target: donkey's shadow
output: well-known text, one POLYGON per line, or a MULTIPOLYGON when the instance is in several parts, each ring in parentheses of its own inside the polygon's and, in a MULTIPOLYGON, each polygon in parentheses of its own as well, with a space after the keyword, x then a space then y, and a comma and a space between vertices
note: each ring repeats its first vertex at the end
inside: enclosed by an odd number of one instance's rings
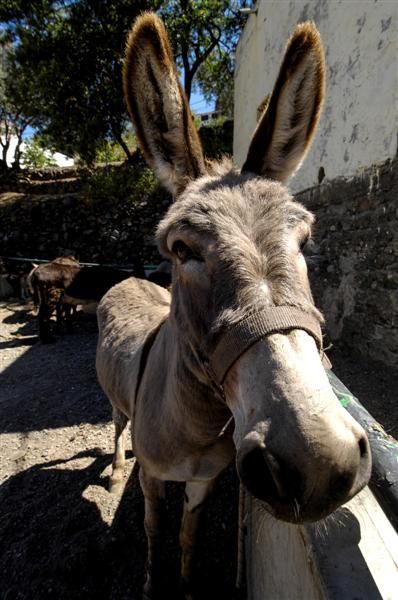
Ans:
MULTIPOLYGON (((70 600, 92 598, 108 600, 141 599, 146 557, 146 538, 143 526, 144 504, 138 478, 138 467, 134 466, 110 526, 105 522, 96 502, 87 499, 83 494, 89 486, 107 487, 107 478, 102 474, 111 461, 111 456, 90 449, 64 460, 56 460, 36 465, 9 478, 0 488, 1 515, 0 520, 0 587, 4 600, 25 598, 70 600), (72 460, 82 464, 76 468, 67 467, 72 460)), ((196 588, 198 600, 225 597, 236 599, 245 597, 234 589, 236 534, 236 483, 233 472, 229 471, 222 477, 219 485, 205 512, 198 542, 196 588)), ((163 561, 160 575, 161 589, 166 597, 179 598, 178 574, 180 554, 178 540, 178 532, 182 506, 183 486, 171 483, 168 487, 161 544, 163 561)), ((99 489, 99 496, 109 493, 99 489)))
MULTIPOLYGON (((239 484, 234 468, 230 467, 220 477, 213 494, 209 498, 203 511, 198 536, 194 562, 193 591, 195 600, 218 600, 223 597, 232 600, 243 600, 246 596, 245 589, 237 590, 235 584, 237 561, 237 537, 239 484)), ((181 555, 179 540, 179 531, 181 522, 185 484, 169 482, 166 485, 166 500, 163 507, 161 533, 159 542, 161 555, 160 571, 157 571, 158 587, 161 591, 161 598, 182 599, 179 576, 181 555)), ((124 542, 129 546, 129 538, 134 540, 136 527, 142 528, 144 505, 143 497, 140 488, 138 492, 141 503, 140 507, 135 507, 132 519, 132 503, 137 502, 138 476, 138 469, 134 468, 130 476, 113 522, 114 531, 113 535, 117 536, 122 532, 124 542)), ((131 557, 127 557, 127 562, 120 564, 120 573, 124 575, 115 579, 114 585, 119 586, 128 585, 130 590, 136 590, 133 578, 131 557)), ((123 598, 123 587, 118 587, 116 598, 123 598)), ((142 573, 140 581, 143 581, 145 567, 143 562, 142 573)), ((146 537, 144 543, 144 552, 146 558, 146 537)))
POLYGON ((141 594, 145 555, 145 538, 143 528, 143 501, 137 480, 128 492, 130 506, 129 521, 135 525, 131 527, 119 519, 110 527, 104 522, 97 504, 83 497, 84 491, 91 485, 103 486, 107 480, 101 475, 111 461, 111 455, 104 456, 95 451, 86 451, 78 454, 65 461, 59 460, 38 464, 9 478, 0 488, 0 499, 2 510, 0 521, 0 587, 4 599, 29 598, 55 598, 59 599, 100 598, 104 599, 129 597, 135 599, 141 598, 141 594), (129 556, 132 575, 128 582, 129 586, 120 595, 114 593, 114 582, 122 584, 124 577, 123 566, 129 556), (68 461, 91 459, 85 468, 68 468, 68 461))

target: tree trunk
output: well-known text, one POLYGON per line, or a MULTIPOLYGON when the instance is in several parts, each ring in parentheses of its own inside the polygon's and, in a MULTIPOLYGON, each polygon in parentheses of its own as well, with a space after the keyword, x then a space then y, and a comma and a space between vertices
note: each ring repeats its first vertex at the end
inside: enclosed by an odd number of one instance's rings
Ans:
POLYGON ((23 139, 22 141, 22 136, 18 136, 18 140, 14 153, 14 161, 12 167, 15 171, 20 169, 21 149, 20 150, 23 139))
POLYGON ((121 147, 125 153, 128 161, 130 161, 132 157, 132 153, 130 151, 121 134, 117 133, 113 130, 113 134, 116 141, 121 147))
POLYGON ((3 160, 6 165, 7 163, 7 155, 10 145, 10 140, 8 139, 4 142, 6 143, 2 143, 2 160, 3 160))
POLYGON ((6 162, 1 158, 0 159, 0 181, 2 177, 2 176, 8 173, 9 169, 6 162))
POLYGON ((184 83, 184 89, 188 102, 189 103, 192 90, 192 77, 190 72, 185 72, 184 83))

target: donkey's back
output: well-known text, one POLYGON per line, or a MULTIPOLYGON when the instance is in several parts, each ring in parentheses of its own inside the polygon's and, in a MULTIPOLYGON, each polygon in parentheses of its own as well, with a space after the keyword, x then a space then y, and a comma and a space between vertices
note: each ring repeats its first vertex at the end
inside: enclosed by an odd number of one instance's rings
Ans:
POLYGON ((130 415, 140 367, 142 353, 146 340, 151 333, 156 330, 168 315, 171 295, 168 291, 157 285, 147 281, 131 277, 115 286, 104 296, 97 309, 99 332, 96 363, 99 382, 114 406, 123 412, 126 416, 130 415))

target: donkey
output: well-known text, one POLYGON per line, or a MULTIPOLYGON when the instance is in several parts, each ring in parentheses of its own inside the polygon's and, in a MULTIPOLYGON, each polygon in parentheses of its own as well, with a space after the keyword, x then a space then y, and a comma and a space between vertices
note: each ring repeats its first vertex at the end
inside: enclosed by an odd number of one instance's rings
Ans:
POLYGON ((67 256, 60 256, 49 262, 34 266, 28 276, 28 285, 31 291, 35 306, 38 310, 39 336, 42 343, 47 343, 55 341, 50 328, 50 318, 54 311, 56 312, 57 331, 60 331, 64 320, 70 328, 72 316, 71 311, 73 307, 66 307, 63 303, 63 296, 65 288, 68 287, 81 270, 82 268, 77 259, 73 255, 67 256))
POLYGON ((119 488, 123 478, 126 424, 131 420, 133 448, 140 468, 139 477, 145 500, 145 527, 148 540, 148 557, 144 595, 156 595, 156 542, 159 532, 159 508, 167 479, 187 483, 180 536, 182 554, 181 579, 189 591, 195 536, 201 509, 221 472, 235 459, 238 475, 245 488, 277 519, 297 523, 322 519, 366 486, 372 465, 366 433, 340 405, 331 389, 322 362, 322 316, 313 304, 302 249, 311 234, 312 214, 290 196, 283 184, 302 162, 316 130, 324 95, 325 66, 320 36, 313 23, 299 24, 290 38, 272 96, 254 134, 243 169, 236 169, 229 160, 207 164, 179 79, 164 25, 153 13, 145 13, 138 18, 129 34, 124 69, 124 94, 144 156, 176 199, 157 228, 157 240, 162 254, 172 262, 172 293, 147 281, 129 279, 107 292, 98 308, 99 330, 97 369, 99 381, 112 404, 115 429, 115 452, 109 489, 119 488))

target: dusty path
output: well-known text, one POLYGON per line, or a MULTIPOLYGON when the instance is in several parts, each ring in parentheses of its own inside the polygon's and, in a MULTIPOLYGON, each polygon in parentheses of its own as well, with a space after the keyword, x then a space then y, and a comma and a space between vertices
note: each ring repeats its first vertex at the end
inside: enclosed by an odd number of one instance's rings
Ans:
MULTIPOLYGON (((78 324, 75 335, 59 337, 56 344, 46 346, 37 342, 36 325, 30 312, 18 304, 6 306, 3 302, 0 308, 0 600, 53 598, 58 600, 91 599, 141 599, 146 549, 146 541, 143 529, 143 501, 131 452, 126 473, 126 487, 122 495, 112 497, 107 490, 107 480, 110 470, 113 435, 109 403, 97 384, 94 363, 96 339, 96 324, 88 322, 78 324)), ((234 474, 229 472, 223 478, 204 519, 197 562, 199 598, 243 598, 234 589, 237 486, 234 474)), ((178 558, 178 520, 180 513, 182 486, 170 484, 164 518, 165 536, 162 553, 164 597, 177 598, 176 581, 178 558)))
MULTIPOLYGON (((56 344, 44 346, 37 342, 35 323, 31 313, 23 305, 2 303, 0 310, 0 600, 53 598, 58 600, 93 599, 140 599, 143 579, 146 544, 143 528, 143 501, 131 452, 124 493, 115 497, 107 493, 107 480, 110 470, 113 434, 109 404, 97 384, 94 365, 96 338, 96 326, 91 322, 79 323, 73 336, 60 336, 56 344)), ((240 599, 245 597, 234 590, 237 493, 237 483, 233 473, 228 471, 222 479, 205 516, 201 532, 197 561, 199 599, 240 599)), ((378 364, 336 352, 332 353, 335 371, 392 435, 398 437, 398 374, 378 364)), ((181 504, 181 485, 170 485, 164 519, 165 533, 162 553, 164 597, 177 598, 176 581, 178 558, 178 526, 181 504)))

